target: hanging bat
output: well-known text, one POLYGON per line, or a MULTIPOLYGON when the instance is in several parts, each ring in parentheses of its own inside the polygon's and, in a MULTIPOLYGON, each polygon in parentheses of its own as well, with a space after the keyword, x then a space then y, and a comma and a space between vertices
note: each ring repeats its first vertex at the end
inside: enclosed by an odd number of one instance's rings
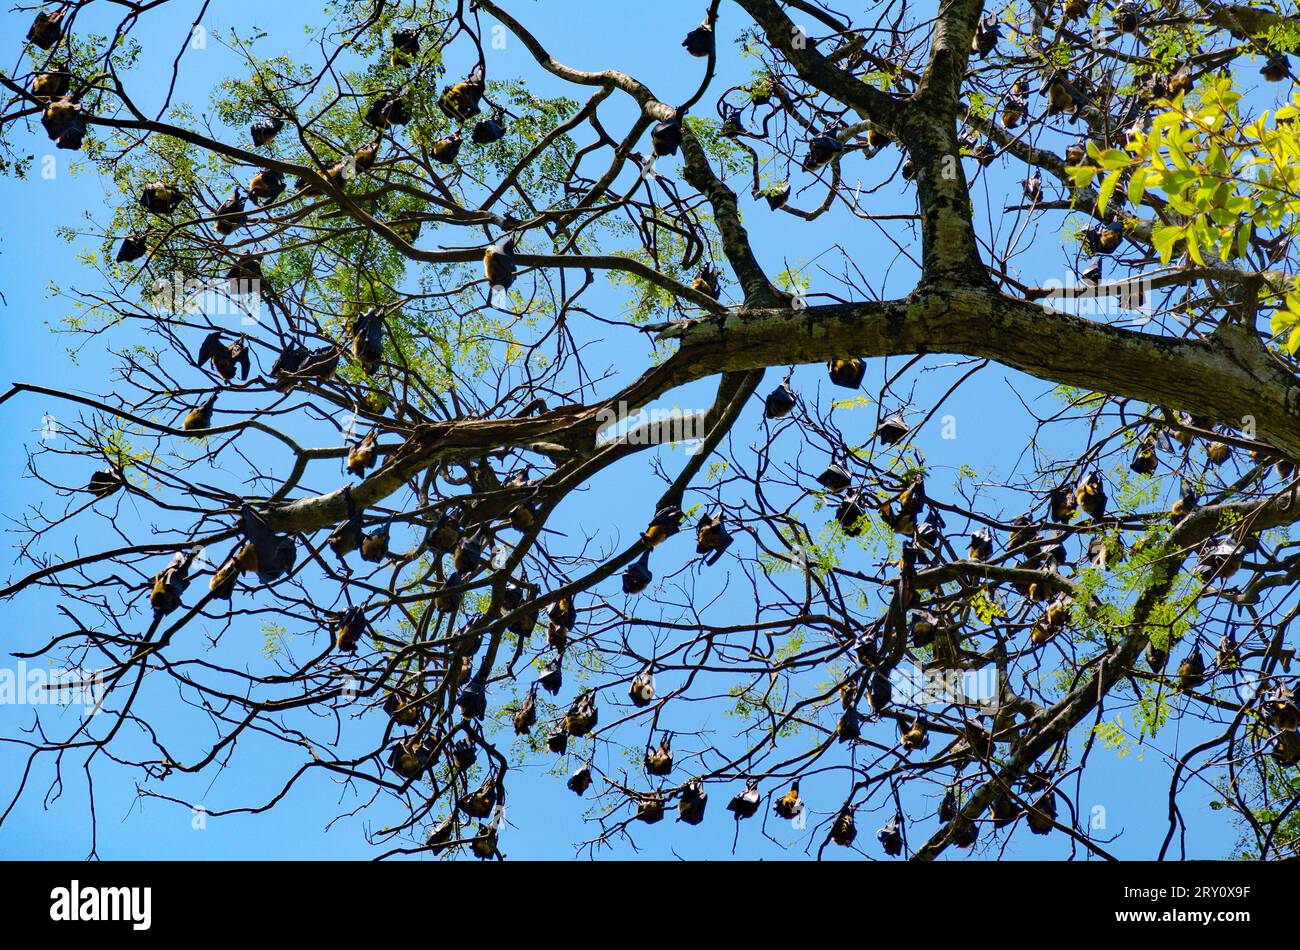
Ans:
POLYGON ((1175 500, 1171 506, 1170 513, 1170 519, 1173 524, 1179 522, 1198 506, 1199 500, 1198 494, 1188 486, 1175 500))
POLYGON ((557 656, 544 666, 536 682, 551 695, 557 695, 562 685, 562 656, 557 656))
POLYGON ((664 816, 664 803, 662 797, 656 792, 639 799, 635 819, 648 824, 658 823, 664 816))
POLYGON ((468 772, 478 760, 478 750, 474 748, 474 743, 468 738, 456 739, 455 745, 451 747, 451 763, 458 772, 468 772))
POLYGON ((1077 109, 1078 105, 1076 101, 1075 94, 1063 76, 1059 72, 1051 74, 1044 89, 1048 99, 1046 114, 1050 116, 1069 111, 1073 114, 1077 109))
POLYGON ((451 552, 460 544, 461 536, 458 514, 453 511, 442 513, 435 523, 427 529, 425 543, 427 547, 439 554, 451 552))
POLYGON ((859 389, 865 376, 866 362, 858 358, 849 358, 847 359, 836 359, 829 361, 828 366, 829 379, 833 385, 852 390, 859 389))
POLYGON ((500 288, 508 291, 514 282, 515 262, 515 245, 512 237, 507 236, 502 240, 488 246, 484 253, 484 272, 489 285, 493 289, 500 288))
POLYGON ((271 366, 271 376, 276 379, 276 390, 282 393, 289 393, 298 382, 310 381, 325 382, 333 377, 339 363, 339 349, 330 344, 316 349, 309 349, 296 342, 290 341, 271 366))
POLYGON ((1078 507, 1096 521, 1104 516, 1107 500, 1100 474, 1093 472, 1079 483, 1075 490, 1075 496, 1078 507))
POLYGON ((1130 470, 1137 474, 1149 476, 1156 471, 1158 460, 1156 453, 1156 441, 1154 437, 1148 436, 1141 441, 1129 466, 1130 470))
POLYGON ((567 631, 573 628, 576 618, 576 613, 573 601, 571 596, 565 595, 552 603, 548 610, 548 619, 551 624, 567 631))
POLYGON ((368 434, 349 448, 346 465, 347 472, 356 477, 363 477, 368 469, 375 465, 377 453, 377 430, 371 430, 368 434))
POLYGON ((214 408, 218 393, 214 393, 206 402, 191 409, 187 414, 182 424, 182 431, 202 431, 211 428, 214 408))
POLYGON ((140 198, 140 203, 148 212, 162 216, 171 215, 179 205, 183 197, 179 189, 160 181, 148 184, 143 188, 140 198))
POLYGON ((567 734, 576 738, 588 735, 598 722, 598 713, 593 692, 588 691, 581 694, 563 717, 563 721, 567 734))
POLYGON ((189 582, 188 573, 194 561, 204 550, 202 546, 197 545, 187 551, 176 551, 168 565, 153 578, 149 598, 150 604, 157 615, 164 616, 172 612, 182 605, 181 598, 189 582))
POLYGON ((1278 683, 1274 690, 1266 696, 1262 704, 1262 709, 1267 720, 1272 727, 1284 733, 1295 733, 1300 726, 1300 710, 1290 689, 1282 683, 1278 683))
POLYGON ((846 804, 840 811, 833 822, 829 834, 831 841, 840 846, 847 847, 851 846, 856 837, 856 827, 854 819, 854 809, 846 804))
POLYGON ((864 521, 868 516, 868 512, 859 494, 857 492, 844 496, 836 510, 835 519, 843 532, 850 537, 860 536, 864 530, 864 521))
POLYGON ((413 736, 396 742, 391 750, 388 764, 391 769, 403 779, 414 779, 422 773, 428 764, 427 758, 423 753, 418 741, 413 736))
POLYGON ((250 364, 250 356, 245 335, 241 334, 234 343, 228 346, 222 342, 222 331, 213 331, 204 338, 195 358, 195 364, 201 367, 206 363, 210 362, 220 378, 227 383, 233 380, 237 371, 241 379, 247 380, 250 364))
POLYGON ((479 860, 490 860, 494 858, 502 861, 503 857, 498 846, 498 824, 503 813, 499 811, 490 824, 478 825, 478 834, 469 840, 469 851, 479 860))
POLYGON ((704 266, 691 283, 690 288, 717 301, 720 292, 718 272, 710 266, 704 266))
POLYGON ((392 517, 364 537, 360 546, 361 557, 365 561, 372 563, 380 563, 387 557, 389 546, 392 517))
POLYGON ((877 832, 877 838, 887 856, 896 857, 902 853, 903 847, 903 838, 901 832, 901 814, 896 813, 887 824, 877 832))
POLYGON ((485 91, 485 79, 483 67, 480 63, 464 80, 448 88, 439 99, 439 106, 448 119, 455 121, 464 121, 480 113, 480 103, 485 91))
POLYGON ((353 154, 353 164, 358 172, 367 172, 374 166, 379 154, 381 143, 378 139, 357 149, 353 154))
POLYGON ((745 784, 745 790, 738 793, 732 801, 727 803, 727 811, 736 816, 737 821, 758 815, 758 804, 762 797, 758 793, 758 781, 751 777, 745 784))
POLYGON ((72 74, 66 70, 66 64, 61 67, 38 73, 33 77, 30 88, 32 95, 43 100, 50 100, 66 96, 71 86, 72 74))
POLYGON ((382 357, 385 324, 382 310, 372 309, 358 316, 353 320, 349 329, 352 354, 367 373, 373 373, 382 357))
POLYGON ((721 511, 712 516, 704 515, 697 525, 697 555, 707 555, 704 562, 711 567, 732 544, 733 538, 724 526, 721 511))
POLYGON ((215 217, 215 228, 218 234, 223 237, 231 235, 246 223, 248 216, 245 210, 246 204, 246 197, 237 187, 230 197, 218 206, 215 217))
POLYGON ((714 53, 715 48, 714 29, 714 20, 712 14, 708 12, 699 26, 689 32, 681 44, 691 56, 702 58, 710 56, 714 53))
POLYGON ((347 516, 340 526, 328 537, 327 544, 340 561, 344 560, 345 556, 360 547, 364 539, 364 532, 361 518, 348 487, 344 487, 343 492, 347 510, 347 516))
POLYGON ((849 708, 843 713, 838 722, 835 733, 838 741, 842 743, 857 741, 860 737, 863 718, 855 708, 849 708))
POLYGON ((982 528, 971 535, 968 547, 968 559, 972 561, 985 561, 993 556, 994 550, 991 531, 987 528, 982 528))
POLYGON ((62 22, 66 11, 61 9, 53 12, 39 11, 26 36, 26 40, 41 49, 47 51, 54 47, 63 36, 63 29, 62 22))
POLYGON ((1045 835, 1051 832, 1054 828, 1057 811, 1054 792, 1050 789, 1032 803, 1026 814, 1028 826, 1033 833, 1039 835, 1045 835))
POLYGON ((372 127, 381 131, 394 126, 399 126, 407 124, 411 118, 409 107, 399 92, 395 91, 383 94, 371 104, 365 115, 365 122, 372 127))
POLYGON ((577 795, 581 797, 591 785, 593 780, 590 763, 583 763, 569 778, 565 786, 577 795))
POLYGON ((675 115, 671 119, 660 121, 653 128, 651 132, 651 141, 654 155, 660 157, 676 154, 680 146, 682 137, 682 130, 680 116, 675 115))
POLYGON ((453 590, 463 583, 460 573, 454 571, 448 575, 444 584, 434 595, 434 604, 435 610, 445 613, 449 613, 458 609, 462 602, 463 596, 462 592, 453 590))
POLYGON ((126 236, 119 247, 115 259, 117 263, 130 263, 144 256, 149 251, 143 234, 132 233, 126 236))
POLYGON ((777 799, 773 806, 774 813, 780 818, 791 821, 803 811, 803 803, 799 794, 799 782, 795 779, 790 790, 784 795, 777 799))
POLYGON ((884 710, 890 703, 892 699, 892 686, 889 677, 880 670, 875 670, 868 681, 867 697, 871 708, 878 713, 884 710))
POLYGON ((673 754, 671 748, 671 732, 662 738, 658 747, 646 751, 643 762, 645 770, 649 775, 659 777, 668 775, 672 771, 673 761, 673 754))
POLYGON ((471 139, 475 145, 486 145, 494 143, 504 137, 506 131, 502 113, 498 112, 491 117, 480 120, 475 124, 471 132, 471 139))
POLYGON ((697 778, 688 782, 681 793, 678 803, 679 820, 690 825, 699 825, 703 820, 708 797, 701 780, 697 778))
POLYGON ((796 396, 787 379, 765 397, 764 410, 766 419, 776 419, 785 417, 793 410, 796 404, 796 396))
POLYGON ((1179 690, 1185 693, 1193 691, 1203 685, 1205 678, 1205 664, 1198 648, 1193 647, 1193 651, 1180 663, 1177 672, 1179 683, 1179 690))
POLYGON ((80 150, 87 128, 85 112, 81 103, 69 96, 63 96, 48 103, 42 112, 42 126, 50 140, 56 143, 56 148, 70 150, 80 150))
POLYGON ((1027 116, 1028 110, 1028 101, 1025 96, 1012 94, 1005 99, 1002 106, 1000 117, 1002 126, 1009 130, 1017 128, 1027 116))
POLYGON ((465 719, 482 720, 486 713, 487 706, 486 687, 487 670, 481 670, 479 674, 473 677, 461 691, 456 700, 458 707, 465 719))
POLYGON ((453 564, 456 569, 466 576, 470 576, 481 568, 484 562, 485 554, 484 546, 480 539, 481 534, 477 532, 473 535, 462 539, 453 555, 453 564))
POLYGON ((940 553, 940 547, 942 540, 942 534, 941 529, 943 525, 941 515, 936 511, 932 511, 916 526, 913 540, 921 554, 927 557, 937 557, 940 553))
POLYGON ((903 418, 902 413, 896 413, 886 418, 880 423, 875 431, 875 438, 884 445, 892 445, 896 444, 906 437, 910 430, 903 418))
POLYGON ((257 573, 261 583, 266 584, 291 571, 296 561, 296 546, 292 538, 287 535, 275 535, 263 517, 247 504, 240 507, 241 530, 252 551, 244 556, 240 565, 242 571, 257 573))
POLYGON ((264 146, 274 139, 283 127, 283 120, 278 117, 265 117, 257 120, 252 123, 250 131, 251 138, 255 146, 264 146))
POLYGON ((629 695, 632 702, 637 708, 644 708, 654 700, 655 691, 652 668, 648 665, 634 677, 629 688, 629 695))
POLYGON ((456 827, 454 817, 450 815, 431 830, 425 840, 425 846, 435 854, 440 853, 446 849, 454 839, 456 827))
POLYGON ((242 293, 244 288, 257 286, 263 281, 263 275, 260 256, 253 254, 241 254, 227 272, 226 277, 229 283, 231 293, 237 295, 242 293))
POLYGON ((775 186, 766 192, 764 196, 769 206, 769 210, 777 210, 785 206, 788 202, 790 191, 790 186, 788 182, 781 182, 779 185, 775 186))
POLYGON ((834 493, 841 493, 852 485, 851 475, 845 467, 833 461, 816 479, 819 484, 829 492, 834 493))
POLYGON ((421 717, 421 706, 412 700, 410 696, 397 692, 391 692, 386 699, 383 708, 397 726, 412 726, 418 723, 421 717))
POLYGON ((536 704, 536 698, 537 682, 531 685, 523 704, 515 712, 512 717, 513 724, 516 735, 523 735, 528 733, 536 722, 537 717, 536 704))
POLYGON ((643 592, 649 585, 653 579, 653 574, 649 566, 649 549, 642 554, 640 559, 629 566, 624 572, 622 578, 622 587, 625 594, 634 595, 643 592))
POLYGON ((802 167, 805 171, 814 172, 828 164, 843 151, 844 145, 832 134, 826 133, 812 137, 808 144, 808 152, 802 163, 802 167))
POLYGON ((522 533, 531 531, 536 523, 536 518, 541 506, 540 499, 530 498, 524 500, 512 507, 507 517, 508 523, 513 529, 522 533))
POLYGON ((995 49, 1001 35, 1000 28, 995 17, 990 15, 980 17, 972 42, 971 51, 983 59, 995 49))
POLYGON ((248 187, 248 194, 257 204, 266 204, 274 201, 284 192, 286 185, 284 176, 279 170, 266 168, 260 170, 250 181, 248 187))
POLYGON ((126 485, 125 475, 119 467, 110 465, 109 467, 93 473, 85 490, 95 495, 96 499, 102 499, 110 496, 126 485))
POLYGON ((902 720, 899 724, 902 734, 901 739, 904 750, 911 751, 926 748, 929 743, 928 728, 923 716, 918 715, 904 730, 902 720))
POLYGON ((1289 767, 1300 764, 1300 737, 1297 733, 1284 731, 1278 734, 1271 752, 1271 756, 1280 767, 1289 767))
POLYGON ((489 776, 476 791, 462 796, 457 803, 461 811, 468 817, 476 819, 483 819, 490 815, 497 802, 497 788, 495 776, 489 776))
POLYGON ((547 744, 548 750, 557 755, 565 755, 567 748, 568 735, 564 728, 562 721, 556 725, 547 738, 547 744))
POLYGON ((922 649, 934 642, 938 625, 937 617, 928 611, 918 611, 913 616, 910 627, 909 636, 914 647, 922 649))
POLYGON ((410 65, 410 60, 418 54, 420 49, 419 32, 416 28, 404 28, 392 31, 391 38, 393 50, 390 62, 395 67, 410 65))
POLYGON ((1268 82, 1282 82, 1290 76, 1289 59, 1285 52, 1272 52, 1258 73, 1268 82))
POLYGON ((443 164, 454 164, 458 156, 462 142, 461 135, 457 132, 439 139, 431 146, 431 154, 434 160, 443 164))

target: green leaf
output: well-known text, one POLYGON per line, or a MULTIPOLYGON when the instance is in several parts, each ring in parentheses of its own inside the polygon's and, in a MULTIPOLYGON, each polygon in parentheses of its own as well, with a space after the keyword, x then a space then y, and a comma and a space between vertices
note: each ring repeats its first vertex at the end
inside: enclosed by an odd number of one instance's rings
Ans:
POLYGON ((1184 236, 1184 228, 1178 226, 1154 225, 1152 233, 1153 246, 1159 254, 1163 264, 1168 264, 1172 258, 1174 246, 1180 238, 1184 236))
POLYGON ((1093 166, 1071 166, 1066 169, 1068 175, 1069 175, 1076 187, 1084 187, 1090 184, 1095 174, 1099 173, 1099 169, 1093 166))
POLYGON ((1103 151, 1100 155, 1097 160, 1098 165, 1102 168, 1109 171, 1123 169, 1127 167, 1132 163, 1130 157, 1123 151, 1111 148, 1103 151))
POLYGON ((1138 168, 1131 177, 1127 189, 1127 196, 1130 203, 1135 206, 1139 205, 1145 193, 1146 184, 1149 174, 1149 168, 1138 168))
POLYGON ((1104 215, 1108 205, 1117 185, 1122 172, 1118 170, 1109 173, 1103 181, 1098 194, 1098 209, 1100 213, 1104 215))
POLYGON ((1270 328, 1272 335, 1279 336, 1286 331, 1287 327, 1291 326, 1296 323, 1296 315, 1287 310, 1276 310, 1272 316, 1270 322, 1270 328))

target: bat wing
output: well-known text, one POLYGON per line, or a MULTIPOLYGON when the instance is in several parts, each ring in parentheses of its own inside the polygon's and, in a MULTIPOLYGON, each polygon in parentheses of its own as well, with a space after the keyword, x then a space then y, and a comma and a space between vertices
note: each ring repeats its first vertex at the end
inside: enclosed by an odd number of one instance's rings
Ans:
POLYGON ((202 366, 207 362, 212 359, 216 352, 218 347, 222 346, 220 331, 209 334, 203 341, 198 351, 196 358, 196 365, 202 366))
POLYGON ((241 520, 245 537, 254 547, 259 567, 263 568, 275 562, 278 551, 278 546, 274 535, 263 518, 250 507, 246 505, 241 508, 241 520))

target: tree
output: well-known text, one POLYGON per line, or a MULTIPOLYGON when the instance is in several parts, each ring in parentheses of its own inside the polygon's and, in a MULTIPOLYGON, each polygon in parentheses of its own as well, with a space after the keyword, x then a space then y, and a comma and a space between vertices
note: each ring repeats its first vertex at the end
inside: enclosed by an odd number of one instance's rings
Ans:
POLYGON ((650 834, 667 804, 689 825, 720 816, 801 821, 810 853, 836 845, 930 860, 953 848, 994 856, 1023 834, 1055 835, 1059 854, 1111 855, 1079 792, 1096 746, 1152 745, 1172 758, 1164 854, 1182 854, 1187 783, 1203 777, 1242 823, 1246 855, 1293 855, 1299 741, 1287 631, 1295 611, 1300 391, 1294 374, 1300 302, 1291 272, 1300 148, 1294 103, 1273 111, 1300 36, 1283 8, 1169 0, 1162 5, 954 1, 920 15, 891 3, 855 18, 807 0, 714 0, 655 75, 631 75, 593 44, 582 64, 554 58, 527 16, 500 2, 358 3, 313 35, 318 58, 264 57, 254 34, 224 39, 244 69, 215 88, 207 115, 173 101, 174 79, 136 72, 136 26, 166 4, 126 8, 112 30, 80 29, 100 8, 88 0, 40 10, 2 116, 6 169, 28 174, 43 130, 58 149, 79 150, 122 199, 99 226, 95 290, 59 290, 78 306, 66 329, 92 346, 127 337, 118 375, 90 397, 66 385, 18 381, 4 398, 59 398, 82 413, 59 448, 37 447, 29 463, 67 507, 25 514, 19 568, 0 597, 57 591, 64 628, 38 632, 22 653, 87 672, 103 712, 71 727, 5 738, 36 758, 138 769, 141 794, 171 800, 167 776, 239 767, 240 744, 279 742, 292 766, 279 794, 228 811, 272 810, 295 784, 325 772, 371 804, 396 797, 409 811, 373 836, 384 851, 500 857, 503 804, 524 763, 560 764, 592 808, 589 850, 650 834), (955 393, 1001 367, 1053 384, 1054 398, 1012 475, 940 471, 928 458, 955 393), (627 490, 611 526, 582 521, 583 492, 602 479, 633 479, 654 458, 657 498, 627 490), (1032 242, 1059 231, 1079 279, 1020 273, 1032 242), (494 75, 490 51, 499 36, 526 48, 536 75, 494 75), (902 356, 874 393, 836 401, 817 380, 858 392, 877 359, 902 356), (643 413, 704 384, 712 395, 702 412, 643 413), (700 81, 682 103, 656 92, 689 67, 700 81), (68 548, 90 519, 108 523, 101 546, 68 548), (775 215, 782 246, 760 247, 754 219, 775 215), (836 224, 834 245, 798 244, 821 221, 836 224), (157 110, 130 91, 172 82, 157 110), (934 373, 946 380, 924 406, 910 396, 934 373), (740 725, 732 736, 705 726, 714 712, 740 725), (753 75, 722 89, 738 62, 753 75))

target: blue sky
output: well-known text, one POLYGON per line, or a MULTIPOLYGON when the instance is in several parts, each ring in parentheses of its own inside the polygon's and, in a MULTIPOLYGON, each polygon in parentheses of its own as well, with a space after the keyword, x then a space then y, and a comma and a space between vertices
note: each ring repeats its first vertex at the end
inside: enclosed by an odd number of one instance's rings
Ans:
MULTIPOLYGON (((80 269, 75 255, 93 242, 60 240, 53 229, 105 217, 104 204, 120 199, 92 173, 70 175, 67 153, 58 153, 56 179, 0 180, 0 291, 4 291, 5 346, 0 347, 0 378, 96 392, 108 384, 114 364, 94 342, 70 360, 68 339, 49 330, 66 314, 66 302, 46 294, 46 280, 93 290, 95 274, 80 269)), ((363 835, 399 814, 396 803, 380 803, 356 816, 334 819, 360 805, 357 793, 319 775, 306 781, 269 814, 210 818, 201 829, 189 811, 169 802, 136 796, 137 774, 100 760, 95 772, 99 856, 106 858, 368 858, 376 854, 363 835)), ((638 5, 551 0, 511 6, 561 61, 593 69, 616 65, 648 82, 661 99, 680 102, 695 89, 700 66, 679 50, 680 37, 700 20, 703 4, 675 0, 638 5)), ((932 495, 965 465, 986 476, 1009 477, 1035 424, 1020 399, 1044 415, 1056 408, 1045 383, 991 366, 962 388, 943 411, 956 417, 957 438, 944 440, 934 424, 918 440, 933 470, 932 495)), ((809 263, 835 243, 844 245, 879 292, 895 295, 909 291, 914 273, 873 228, 834 213, 808 225, 776 214, 742 196, 742 208, 761 261, 770 271, 811 266, 813 292, 831 283, 809 263)), ((1168 762, 1150 746, 1122 758, 1102 747, 1094 749, 1080 802, 1104 808, 1109 850, 1122 857, 1152 857, 1166 829, 1168 762)), ((29 790, 0 828, 0 856, 79 858, 91 847, 85 774, 77 767, 65 768, 58 798, 42 798, 53 777, 48 758, 29 780, 29 790)), ((596 831, 548 761, 526 765, 511 781, 509 822, 501 849, 512 858, 564 858, 596 831)), ((289 766, 282 746, 244 742, 228 767, 195 777, 175 776, 149 786, 157 793, 197 800, 214 809, 259 802, 280 784, 289 766)), ((643 456, 596 479, 575 514, 577 528, 603 529, 626 542, 659 489, 643 456), (628 496, 642 503, 630 518, 628 496)), ((625 844, 599 853, 607 857, 703 858, 731 855, 733 827, 721 787, 712 794, 708 819, 698 829, 666 822, 637 832, 635 852, 625 844)), ((214 38, 225 24, 254 22, 270 35, 263 48, 301 51, 303 11, 287 4, 237 2, 220 3, 205 26, 214 38)), ((6 650, 27 649, 66 624, 44 593, 0 603, 6 650)), ((1193 784, 1183 806, 1193 817, 1189 857, 1224 856, 1236 836, 1223 814, 1206 808, 1213 791, 1193 784)), ((66 403, 24 395, 0 406, 0 438, 9 446, 38 443, 43 414, 76 414, 66 403)), ((0 482, 7 486, 2 514, 11 519, 30 505, 62 506, 42 483, 26 476, 24 452, 12 451, 0 458, 0 482)), ((1037 279, 1061 278, 1073 252, 1055 227, 1059 217, 1028 238, 1033 249, 1017 263, 1037 279)), ((207 52, 188 58, 176 98, 204 108, 208 88, 225 75, 231 60, 211 41, 207 52)), ((802 858, 810 839, 769 824, 770 840, 753 821, 742 825, 737 857, 802 858)), ((175 55, 176 24, 190 22, 199 5, 190 3, 144 25, 145 72, 175 55)), ((976 180, 972 188, 979 218, 1000 215, 1003 197, 1024 172, 1001 161, 976 180)), ((490 76, 526 75, 538 92, 553 90, 512 37, 501 50, 487 50, 490 76)), ((952 383, 951 360, 935 356, 925 364, 934 371, 913 375, 915 405, 925 406, 952 383)), ((1059 836, 1039 838, 1020 833, 1005 853, 1014 858, 1063 857, 1068 847, 1059 836)), ((822 813, 842 796, 844 777, 835 775, 805 785, 804 798, 822 813)), ((0 745, 0 793, 7 804, 22 760, 15 747, 0 745)), ((841 413, 836 419, 852 439, 866 440, 875 417, 874 407, 841 413)), ((31 727, 32 710, 20 705, 0 705, 0 736, 31 727)), ((719 89, 747 78, 750 69, 724 41, 719 89)), ((682 724, 714 731, 722 744, 743 725, 700 707, 704 720, 682 724)), ((223 639, 222 652, 246 649, 255 664, 262 635, 251 626, 223 639)), ((757 407, 750 406, 732 434, 736 446, 764 437, 757 407)), ((795 373, 800 392, 829 399, 823 371, 813 366, 795 373)), ((870 366, 863 392, 874 393, 901 362, 876 360, 870 366)), ((671 395, 667 402, 694 408, 707 404, 709 385, 697 385, 671 395)), ((86 521, 76 538, 84 550, 107 541, 102 522, 86 521)), ((740 27, 743 15, 725 5, 719 32, 728 41, 740 27)), ((888 812, 859 814, 860 840, 871 837, 888 812)), ((912 210, 910 196, 881 193, 880 210, 912 210)), ((728 589, 723 606, 745 616, 744 584, 728 589)), ((857 156, 844 173, 880 177, 880 169, 857 156)), ((624 306, 620 291, 607 290, 597 299, 614 316, 624 306)), ((922 841, 937 825, 932 816, 909 831, 912 842, 922 841)), ((26 18, 5 13, 6 36, 26 30, 26 18)), ((659 452, 670 472, 686 459, 679 448, 659 452)), ((0 541, 9 552, 18 539, 7 520, 0 541)), ((37 128, 30 141, 39 161, 47 146, 37 128)), ((1057 429, 1059 454, 1079 446, 1057 429)), ((184 729, 195 714, 178 710, 173 726, 184 729)), ((763 385, 764 392, 784 374, 773 370, 763 385)), ((798 448, 788 432, 777 447, 798 448)), ((896 152, 870 160, 892 164, 896 152)), ((67 468, 69 484, 85 477, 67 468)), ((675 159, 659 167, 674 176, 675 159)), ((1008 514, 1022 502, 1005 499, 1008 514)), ((708 582, 723 585, 723 572, 708 582)))

